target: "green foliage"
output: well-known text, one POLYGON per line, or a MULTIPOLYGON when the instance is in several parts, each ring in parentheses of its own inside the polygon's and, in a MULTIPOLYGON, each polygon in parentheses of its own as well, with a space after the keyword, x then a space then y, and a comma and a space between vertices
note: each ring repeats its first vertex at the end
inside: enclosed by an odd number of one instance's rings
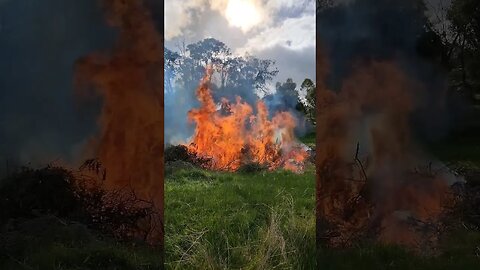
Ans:
POLYGON ((301 91, 304 91, 306 94, 306 103, 304 107, 304 112, 307 117, 307 118, 312 124, 316 125, 316 115, 315 111, 316 101, 316 88, 315 83, 311 80, 307 78, 303 82, 301 86, 301 91))
POLYGON ((452 24, 452 28, 453 28, 455 32, 461 34, 464 39, 467 46, 478 50, 478 46, 480 46, 480 3, 475 0, 454 0, 449 11, 448 16, 452 24))
POLYGON ((248 164, 243 164, 238 170, 239 173, 257 173, 262 171, 266 171, 268 168, 258 163, 246 163, 248 164))
POLYGON ((312 132, 301 138, 300 137, 301 142, 308 146, 312 148, 315 148, 316 144, 316 133, 314 132, 312 132))
POLYGON ((475 99, 475 94, 480 94, 480 2, 476 0, 454 0, 448 12, 448 18, 451 23, 451 30, 454 37, 451 43, 447 45, 451 48, 451 55, 452 70, 450 76, 452 86, 458 90, 463 92, 470 100, 475 99))
POLYGON ((293 99, 293 101, 297 101, 298 99, 298 93, 296 90, 296 83, 290 78, 289 78, 283 83, 277 82, 276 87, 276 91, 282 95, 287 98, 293 99))
POLYGON ((173 85, 177 85, 179 89, 192 90, 196 88, 200 80, 205 74, 206 65, 212 65, 214 71, 216 76, 219 80, 213 89, 215 91, 223 91, 224 96, 226 91, 230 93, 238 93, 246 89, 263 91, 267 91, 267 83, 273 79, 278 73, 274 61, 267 59, 260 59, 251 55, 241 56, 234 56, 231 52, 230 48, 220 41, 213 38, 208 38, 182 47, 179 52, 175 52, 165 47, 165 85, 167 93, 173 91, 173 85))

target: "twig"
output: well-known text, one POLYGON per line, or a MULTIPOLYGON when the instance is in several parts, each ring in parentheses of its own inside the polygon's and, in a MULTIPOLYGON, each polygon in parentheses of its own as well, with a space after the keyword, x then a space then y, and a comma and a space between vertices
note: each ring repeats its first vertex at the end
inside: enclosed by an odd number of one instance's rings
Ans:
POLYGON ((357 164, 361 170, 366 184, 368 178, 363 165, 360 159, 359 158, 359 149, 360 145, 358 141, 357 144, 355 157, 355 161, 357 162, 357 164))

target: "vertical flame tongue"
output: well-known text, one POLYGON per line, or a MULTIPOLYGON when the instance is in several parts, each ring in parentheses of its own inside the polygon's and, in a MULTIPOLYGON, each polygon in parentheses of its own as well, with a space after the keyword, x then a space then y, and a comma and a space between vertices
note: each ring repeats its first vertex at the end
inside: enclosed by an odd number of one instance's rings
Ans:
POLYGON ((243 164, 256 163, 272 169, 282 168, 296 172, 301 172, 308 154, 301 144, 296 141, 293 131, 296 125, 295 118, 288 112, 279 112, 269 121, 267 107, 264 102, 258 101, 256 105, 256 114, 251 106, 238 97, 234 103, 230 103, 227 99, 222 99, 222 109, 218 110, 217 105, 212 96, 209 85, 212 72, 211 68, 208 69, 197 90, 197 97, 201 104, 200 108, 192 109, 188 115, 189 120, 196 124, 195 133, 188 147, 189 151, 203 158, 208 158, 212 162, 208 165, 209 169, 234 171, 240 168, 243 164))

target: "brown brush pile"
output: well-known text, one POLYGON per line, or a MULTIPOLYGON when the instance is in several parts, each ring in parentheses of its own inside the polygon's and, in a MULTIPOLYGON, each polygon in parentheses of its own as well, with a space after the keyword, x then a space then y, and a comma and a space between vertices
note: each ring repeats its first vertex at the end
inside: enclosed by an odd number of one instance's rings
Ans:
MULTIPOLYGON (((430 162, 429 157, 420 150, 410 134, 409 117, 415 107, 414 96, 422 90, 421 86, 407 77, 395 64, 386 62, 371 62, 357 67, 350 77, 346 80, 338 93, 328 90, 319 83, 317 102, 317 149, 316 153, 317 173, 317 207, 319 218, 319 238, 331 246, 348 246, 362 240, 368 239, 390 244, 397 244, 420 249, 434 246, 445 227, 443 221, 449 210, 448 206, 453 204, 450 186, 456 179, 443 165, 430 162)), ((326 74, 320 69, 320 79, 326 74)))
POLYGON ((96 174, 103 171, 101 165, 95 161, 89 159, 80 170, 73 172, 61 167, 51 166, 36 170, 25 168, 3 180, 0 189, 0 227, 8 230, 15 229, 10 226, 18 221, 32 219, 44 216, 54 216, 67 222, 78 222, 93 230, 121 241, 136 240, 146 242, 154 231, 162 227, 155 218, 158 214, 158 210, 152 201, 147 201, 139 198, 133 189, 127 186, 116 190, 105 189, 102 178, 96 174))

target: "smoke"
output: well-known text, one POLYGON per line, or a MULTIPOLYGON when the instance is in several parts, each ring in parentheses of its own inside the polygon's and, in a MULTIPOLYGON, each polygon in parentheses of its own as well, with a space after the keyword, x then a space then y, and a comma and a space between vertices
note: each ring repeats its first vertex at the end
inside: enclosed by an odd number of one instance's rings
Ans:
POLYGON ((351 74, 357 61, 374 60, 392 60, 407 76, 424 84, 425 91, 414 95, 413 99, 417 104, 411 118, 414 122, 414 131, 416 135, 428 140, 439 139, 446 135, 450 123, 449 114, 446 107, 447 79, 447 72, 437 58, 424 53, 433 43, 433 39, 429 38, 428 19, 425 15, 426 9, 421 1, 410 0, 406 1, 394 0, 379 1, 369 0, 357 0, 341 4, 323 11, 317 14, 317 34, 319 42, 328 57, 331 71, 327 76, 326 81, 329 88, 335 91, 339 90, 345 78, 351 74))
POLYGON ((444 206, 451 203, 448 186, 459 180, 442 164, 424 152, 416 139, 420 133, 423 137, 442 136, 446 126, 444 102, 445 81, 443 69, 436 67, 435 59, 426 58, 419 49, 419 40, 426 32, 423 10, 412 2, 391 0, 384 1, 359 0, 349 4, 342 4, 326 10, 317 15, 317 36, 320 40, 317 47, 317 201, 319 237, 334 245, 350 245, 361 239, 374 239, 383 243, 398 244, 421 249, 434 246, 442 229, 442 220, 446 213, 444 206))
MULTIPOLYGON (((193 134, 195 127, 187 121, 188 117, 188 112, 199 104, 195 95, 195 87, 192 86, 187 89, 181 87, 177 85, 173 85, 173 91, 169 91, 165 90, 165 94, 164 98, 165 104, 165 142, 174 145, 186 143, 193 134)), ((172 78, 168 78, 169 74, 165 72, 165 80, 172 80, 172 78)))
MULTIPOLYGON (((189 140, 194 133, 195 127, 194 123, 188 122, 188 112, 200 105, 195 93, 201 82, 201 77, 197 80, 187 81, 183 79, 182 83, 172 83, 172 91, 168 91, 165 87, 165 108, 166 112, 165 117, 165 142, 174 145, 185 143, 189 140)), ((240 97, 249 104, 255 104, 259 98, 255 92, 254 88, 242 87, 225 89, 225 91, 218 91, 218 86, 213 82, 211 86, 214 91, 212 94, 215 102, 220 103, 221 99, 225 98, 229 100, 235 100, 237 96, 240 97)), ((196 76, 199 72, 189 72, 191 73, 182 75, 186 77, 197 78, 196 76)), ((166 72, 165 80, 169 80, 173 81, 171 75, 166 72)))
POLYGON ((100 106, 79 107, 73 93, 73 63, 80 57, 93 50, 111 46, 113 39, 113 32, 104 24, 103 15, 96 0, 76 1, 50 0, 41 1, 27 0, 3 2, 0 7, 0 77, 0 158, 0 172, 5 169, 5 159, 14 160, 19 165, 43 166, 47 163, 58 160, 73 164, 87 136, 95 131, 95 120, 100 106))
POLYGON ((422 152, 412 137, 409 117, 415 107, 412 97, 417 93, 423 91, 422 85, 407 77, 394 63, 384 62, 369 62, 354 70, 351 76, 344 81, 338 94, 325 89, 319 90, 318 142, 317 149, 317 173, 320 181, 318 193, 319 199, 318 206, 321 219, 330 225, 337 235, 329 239, 332 244, 348 245, 353 241, 366 236, 372 236, 385 243, 401 244, 418 248, 438 240, 438 228, 445 213, 444 208, 449 202, 449 185, 458 180, 441 165, 422 152))
POLYGON ((105 0, 103 3, 107 13, 108 23, 118 30, 118 39, 116 45, 111 51, 100 53, 93 53, 80 59, 76 64, 78 90, 80 95, 99 94, 103 101, 102 110, 98 123, 100 127, 99 134, 93 138, 90 147, 93 155, 97 156, 106 170, 106 185, 111 188, 122 188, 126 186, 131 186, 140 197, 153 200, 158 208, 163 209, 163 101, 163 41, 161 35, 157 30, 151 17, 141 0, 105 0))
MULTIPOLYGON (((262 100, 268 108, 269 113, 269 117, 273 117, 276 113, 287 112, 295 119, 296 124, 294 130, 296 137, 301 137, 312 131, 313 127, 311 123, 309 123, 304 113, 297 110, 297 106, 298 102, 302 102, 296 97, 288 96, 277 91, 263 98, 262 100)), ((297 85, 297 89, 299 88, 297 85)))

